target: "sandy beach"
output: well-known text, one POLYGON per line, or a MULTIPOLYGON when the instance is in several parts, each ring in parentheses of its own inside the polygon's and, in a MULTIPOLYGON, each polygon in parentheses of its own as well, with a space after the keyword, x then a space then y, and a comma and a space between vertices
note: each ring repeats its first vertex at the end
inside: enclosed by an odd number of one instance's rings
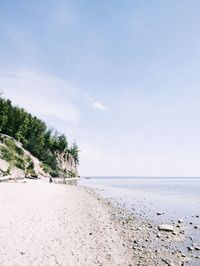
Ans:
POLYGON ((0 207, 1 211, 0 220, 0 265, 16 266, 29 265, 44 265, 48 266, 55 265, 133 265, 131 257, 118 232, 111 220, 110 215, 103 205, 96 198, 89 195, 84 189, 73 186, 49 184, 50 183, 39 181, 29 181, 26 183, 4 183, 0 184, 0 207))
POLYGON ((0 190, 0 265, 6 266, 39 265, 52 266, 56 265, 69 266, 111 265, 115 266, 130 265, 146 266, 161 265, 177 266, 187 264, 188 258, 178 250, 173 250, 171 245, 174 240, 180 241, 179 237, 168 232, 160 232, 150 221, 139 219, 125 213, 122 209, 114 207, 109 200, 102 199, 94 191, 83 187, 58 184, 50 184, 46 181, 42 180, 27 180, 26 183, 0 183, 0 190))

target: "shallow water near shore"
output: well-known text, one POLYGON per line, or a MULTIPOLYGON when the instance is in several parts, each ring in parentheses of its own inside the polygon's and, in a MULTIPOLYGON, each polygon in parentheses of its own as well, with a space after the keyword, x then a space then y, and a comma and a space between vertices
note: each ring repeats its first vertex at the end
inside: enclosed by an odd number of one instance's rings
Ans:
MULTIPOLYGON (((174 223, 175 227, 178 223, 179 218, 185 221, 181 226, 184 228, 186 238, 184 244, 180 248, 185 252, 187 252, 187 247, 194 243, 200 247, 200 230, 194 228, 200 225, 200 178, 165 178, 131 177, 94 177, 89 179, 83 178, 79 181, 79 185, 91 187, 97 189, 101 196, 109 198, 117 205, 125 208, 139 217, 150 219, 157 224, 162 223, 174 223), (158 211, 161 215, 157 215, 158 211)), ((193 255, 199 256, 200 251, 194 251, 193 255)))

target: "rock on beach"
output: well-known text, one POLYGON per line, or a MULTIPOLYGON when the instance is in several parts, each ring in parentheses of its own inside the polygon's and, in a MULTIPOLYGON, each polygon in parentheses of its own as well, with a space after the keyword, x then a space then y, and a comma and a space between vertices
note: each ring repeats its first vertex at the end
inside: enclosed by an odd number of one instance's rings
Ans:
POLYGON ((160 224, 159 226, 158 224, 158 228, 160 231, 173 232, 174 231, 174 227, 172 225, 166 224, 160 224))

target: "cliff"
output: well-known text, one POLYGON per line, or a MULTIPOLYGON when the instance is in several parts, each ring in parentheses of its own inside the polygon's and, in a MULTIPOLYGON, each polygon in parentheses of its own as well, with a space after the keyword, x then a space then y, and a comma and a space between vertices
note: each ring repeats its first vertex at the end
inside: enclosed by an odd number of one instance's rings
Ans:
POLYGON ((56 152, 55 155, 56 160, 59 171, 57 172, 58 176, 54 173, 52 175, 51 169, 42 162, 23 147, 22 143, 9 136, 4 134, 0 134, 0 181, 12 179, 34 178, 47 177, 53 176, 56 177, 78 177, 77 165, 71 154, 70 155, 67 151, 63 152, 56 152))
POLYGON ((60 134, 55 130, 49 127, 43 120, 29 113, 24 109, 14 105, 12 103, 9 99, 5 99, 0 96, 0 176, 13 176, 14 178, 23 177, 37 177, 41 176, 64 177, 78 177, 77 166, 79 162, 79 148, 76 143, 70 144, 64 134, 60 134))

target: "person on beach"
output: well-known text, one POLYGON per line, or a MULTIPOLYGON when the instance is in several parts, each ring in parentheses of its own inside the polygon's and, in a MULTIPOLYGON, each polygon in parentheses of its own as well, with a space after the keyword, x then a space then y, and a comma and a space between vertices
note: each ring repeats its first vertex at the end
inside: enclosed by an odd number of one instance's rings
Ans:
POLYGON ((52 183, 53 181, 52 177, 49 178, 49 183, 52 183))

